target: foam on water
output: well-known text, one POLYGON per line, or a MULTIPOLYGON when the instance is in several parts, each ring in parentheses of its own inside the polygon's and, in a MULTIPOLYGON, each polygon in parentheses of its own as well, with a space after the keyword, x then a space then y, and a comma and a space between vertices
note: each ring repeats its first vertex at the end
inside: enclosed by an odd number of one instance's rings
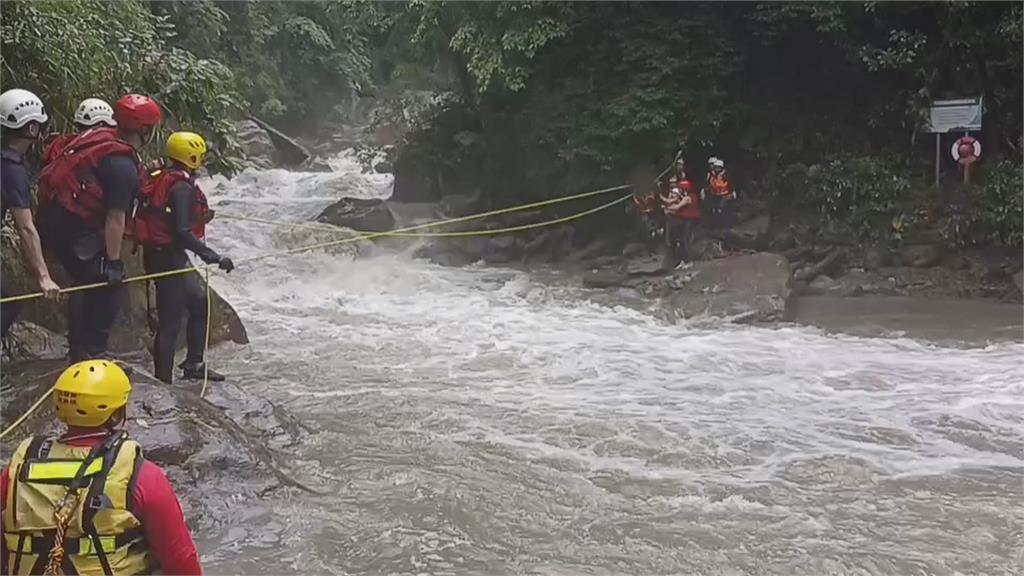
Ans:
MULTIPOLYGON (((361 259, 314 253, 269 260, 216 279, 215 285, 237 307, 253 339, 249 348, 221 347, 212 359, 253 391, 282 404, 310 425, 314 433, 294 455, 336 486, 338 495, 324 499, 296 497, 269 505, 266 521, 278 526, 277 547, 266 551, 256 536, 238 537, 231 524, 199 539, 213 571, 241 570, 257 560, 264 571, 488 573, 628 573, 797 574, 1014 573, 1012 525, 1020 526, 1024 368, 1020 343, 969 349, 947 348, 913 340, 835 336, 809 328, 668 325, 633 309, 587 302, 576 289, 542 284, 525 272, 487 267, 445 268, 392 252, 361 259), (238 561, 227 550, 244 550, 247 560, 238 561)), ((254 171, 205 183, 216 209, 265 218, 307 220, 340 195, 385 197, 391 179, 361 174, 351 154, 332 159, 333 173, 254 171)), ((236 258, 281 249, 267 226, 217 219, 211 244, 236 258)), ((238 517, 234 529, 252 522, 238 517)))

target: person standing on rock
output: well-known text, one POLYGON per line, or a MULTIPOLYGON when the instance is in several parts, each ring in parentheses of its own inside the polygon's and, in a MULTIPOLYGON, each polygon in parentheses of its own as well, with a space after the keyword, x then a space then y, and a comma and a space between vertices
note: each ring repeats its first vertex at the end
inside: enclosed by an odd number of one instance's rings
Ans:
MULTIPOLYGON (((135 239, 143 248, 143 260, 146 273, 153 274, 191 267, 186 250, 195 254, 207 264, 216 264, 228 273, 234 268, 233 260, 221 256, 203 242, 206 224, 214 217, 205 196, 195 181, 196 172, 203 164, 207 150, 206 142, 199 134, 188 132, 174 132, 167 139, 165 168, 152 172, 144 189, 135 221, 135 239)), ((174 356, 183 313, 188 312, 186 331, 187 355, 182 367, 184 379, 202 379, 207 376, 211 381, 223 381, 225 376, 205 367, 205 350, 208 308, 207 295, 196 271, 159 278, 155 281, 158 318, 158 327, 154 349, 155 376, 166 383, 172 382, 174 356)))
POLYGON ((0 477, 3 534, 0 574, 31 574, 131 575, 155 573, 187 575, 202 574, 199 558, 178 499, 163 470, 144 458, 139 444, 129 438, 125 430, 126 408, 132 387, 126 372, 111 361, 91 360, 72 365, 59 376, 53 390, 53 405, 58 419, 68 428, 60 437, 37 436, 23 440, 0 477))
POLYGON ((732 215, 732 202, 736 200, 736 195, 725 171, 724 161, 712 156, 709 160, 709 170, 707 176, 705 188, 701 191, 701 200, 706 201, 708 204, 712 225, 722 227, 729 225, 732 215))
POLYGON ((109 334, 120 307, 124 269, 121 253, 128 216, 131 212, 142 181, 141 164, 137 151, 152 139, 163 115, 157 103, 147 96, 129 94, 116 101, 113 115, 117 129, 97 126, 83 132, 69 142, 64 152, 44 168, 39 178, 39 210, 37 220, 44 244, 53 250, 77 286, 104 282, 108 286, 75 292, 69 297, 68 320, 68 338, 71 362, 106 357, 109 334))
MULTIPOLYGON (((48 118, 41 100, 34 93, 20 89, 12 89, 0 94, 0 126, 2 130, 3 149, 0 153, 0 178, 0 220, 11 210, 23 255, 41 290, 47 298, 56 298, 59 293, 59 287, 51 278, 42 253, 41 241, 32 216, 29 172, 25 164, 25 155, 30 147, 40 138, 48 118)), ((20 306, 17 301, 0 306, 2 321, 2 338, 6 340, 7 335, 17 316, 20 306)), ((0 283, 0 294, 4 297, 14 296, 9 279, 5 276, 0 283)))
POLYGON ((96 98, 87 98, 80 103, 74 115, 74 122, 75 132, 67 134, 57 134, 48 140, 43 157, 43 165, 48 164, 58 157, 64 150, 69 142, 88 129, 100 125, 110 128, 116 128, 116 122, 113 118, 114 110, 106 101, 96 98))
POLYGON ((701 216, 698 204, 697 195, 681 166, 670 179, 667 195, 662 197, 666 218, 666 235, 671 269, 681 262, 692 262, 694 258, 692 246, 695 228, 701 216))

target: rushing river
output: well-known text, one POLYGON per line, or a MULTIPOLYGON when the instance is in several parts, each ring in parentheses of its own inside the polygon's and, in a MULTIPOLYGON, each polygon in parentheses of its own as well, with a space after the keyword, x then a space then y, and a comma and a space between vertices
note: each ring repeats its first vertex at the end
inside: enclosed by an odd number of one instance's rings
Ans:
MULTIPOLYGON (((526 272, 489 267, 444 268, 397 253, 381 252, 367 259, 315 253, 270 260, 217 277, 215 284, 239 310, 253 343, 216 348, 212 360, 244 388, 288 409, 311 429, 307 442, 293 449, 292 468, 330 490, 329 497, 284 491, 224 503, 218 522, 200 528, 196 538, 209 573, 500 574, 965 574, 1020 574, 1024 515, 1024 346, 1018 343, 945 348, 922 341, 829 335, 813 328, 668 325, 629 306, 594 302, 568 282, 552 284, 526 272)), ((251 170, 233 179, 206 182, 215 208, 262 218, 308 220, 339 195, 380 197, 389 193, 389 177, 362 175, 351 157, 339 156, 333 174, 251 170)), ((211 243, 237 259, 283 248, 264 224, 217 219, 211 243)))

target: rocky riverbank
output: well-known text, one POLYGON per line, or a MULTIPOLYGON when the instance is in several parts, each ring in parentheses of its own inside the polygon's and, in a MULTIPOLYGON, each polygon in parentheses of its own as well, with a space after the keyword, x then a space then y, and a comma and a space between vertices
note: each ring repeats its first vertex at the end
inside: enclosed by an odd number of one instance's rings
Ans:
MULTIPOLYGON (((981 300, 1017 304, 1022 302, 1022 273, 1019 255, 989 250, 958 251, 948 248, 936 234, 922 234, 895 248, 857 245, 835 240, 801 237, 788 226, 774 223, 768 216, 756 216, 728 229, 702 233, 703 239, 696 243, 701 258, 690 266, 674 271, 662 271, 662 258, 643 245, 630 242, 626 217, 604 215, 605 232, 596 233, 592 220, 579 227, 566 224, 506 235, 488 235, 420 240, 414 253, 444 265, 459 266, 477 262, 518 267, 549 265, 572 271, 588 287, 632 290, 660 301, 668 317, 719 316, 741 321, 772 321, 792 317, 787 305, 797 297, 824 296, 835 298, 880 297, 981 300)), ((390 202, 343 199, 320 214, 319 221, 362 230, 380 231, 478 211, 477 199, 452 195, 441 202, 390 202)), ((552 212, 528 211, 471 223, 445 230, 502 228, 552 219, 552 212)))

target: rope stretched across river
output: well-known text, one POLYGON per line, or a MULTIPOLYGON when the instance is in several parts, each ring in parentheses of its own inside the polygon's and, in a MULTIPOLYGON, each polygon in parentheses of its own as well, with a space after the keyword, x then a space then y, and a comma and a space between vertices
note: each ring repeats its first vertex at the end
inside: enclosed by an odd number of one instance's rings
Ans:
MULTIPOLYGON (((465 216, 436 221, 385 232, 364 233, 355 236, 282 251, 268 253, 238 260, 237 265, 355 242, 389 236, 401 236, 427 228, 469 221, 547 206, 563 202, 624 190, 628 184, 613 187, 465 216)), ((630 199, 631 193, 604 204, 563 217, 541 222, 490 230, 417 234, 428 237, 462 237, 492 235, 530 230, 569 222, 606 209, 630 199)), ((205 346, 208 350, 211 327, 212 291, 209 281, 210 264, 127 278, 124 283, 158 279, 196 271, 205 271, 207 298, 207 330, 205 346)), ((53 392, 52 386, 19 418, 0 433, 0 439, 4 438, 32 415, 53 392)), ((103 287, 108 283, 96 283, 61 289, 62 294, 103 287)), ((29 300, 38 298, 44 295, 40 292, 0 299, 0 303, 29 300)), ((204 396, 208 385, 208 369, 204 369, 204 378, 200 397, 204 396)), ((302 223, 275 223, 282 225, 319 227, 324 225, 302 223)), ((348 231, 330 226, 340 234, 348 231)), ((265 223, 274 223, 273 221, 261 221, 265 223)), ((236 218, 254 220, 249 218, 236 218)))

